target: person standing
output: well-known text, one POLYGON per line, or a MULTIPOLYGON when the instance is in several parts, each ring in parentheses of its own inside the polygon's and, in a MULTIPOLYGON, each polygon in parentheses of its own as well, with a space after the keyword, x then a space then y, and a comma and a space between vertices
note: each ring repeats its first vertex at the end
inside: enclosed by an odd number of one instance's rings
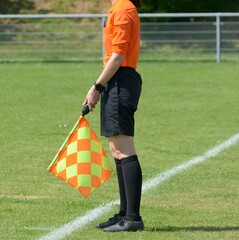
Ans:
POLYGON ((140 49, 140 20, 138 15, 137 8, 141 6, 140 0, 110 0, 111 4, 106 24, 104 27, 104 46, 105 50, 104 67, 102 73, 88 92, 85 99, 84 104, 88 105, 91 112, 96 106, 97 102, 101 99, 101 135, 108 137, 110 151, 115 160, 117 173, 120 197, 120 207, 119 212, 105 222, 99 224, 95 227, 102 229, 107 232, 124 231, 135 231, 144 229, 144 224, 140 212, 140 207, 142 187, 142 172, 134 144, 134 129, 135 123, 134 114, 137 108, 141 92, 142 81, 140 75, 136 70, 138 62, 140 49))

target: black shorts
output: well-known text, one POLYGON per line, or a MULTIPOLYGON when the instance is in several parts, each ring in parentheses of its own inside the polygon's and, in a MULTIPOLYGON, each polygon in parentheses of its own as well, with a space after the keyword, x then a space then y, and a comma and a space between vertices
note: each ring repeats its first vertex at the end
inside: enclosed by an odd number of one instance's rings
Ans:
POLYGON ((119 69, 106 85, 105 89, 101 95, 101 135, 107 137, 119 135, 134 136, 134 114, 137 109, 138 104, 141 92, 142 82, 140 74, 134 69, 127 67, 120 67, 119 69))

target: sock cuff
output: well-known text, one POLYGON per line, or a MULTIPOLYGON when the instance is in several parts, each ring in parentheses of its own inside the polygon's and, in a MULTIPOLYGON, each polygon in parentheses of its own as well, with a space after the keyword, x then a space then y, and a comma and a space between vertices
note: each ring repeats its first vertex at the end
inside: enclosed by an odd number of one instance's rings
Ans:
POLYGON ((138 156, 136 155, 132 155, 134 156, 130 156, 121 160, 121 164, 123 165, 128 163, 131 162, 138 161, 138 156))
POLYGON ((115 163, 117 164, 121 164, 121 160, 117 159, 115 159, 115 163))

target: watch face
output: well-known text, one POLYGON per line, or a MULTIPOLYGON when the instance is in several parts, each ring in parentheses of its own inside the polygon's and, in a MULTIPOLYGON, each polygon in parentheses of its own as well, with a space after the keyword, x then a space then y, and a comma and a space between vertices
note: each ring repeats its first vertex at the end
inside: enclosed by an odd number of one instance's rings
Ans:
POLYGON ((96 86, 96 90, 99 90, 99 92, 102 88, 103 87, 99 84, 96 84, 95 88, 96 86))
POLYGON ((102 84, 95 84, 95 87, 97 91, 102 91, 104 87, 102 84))

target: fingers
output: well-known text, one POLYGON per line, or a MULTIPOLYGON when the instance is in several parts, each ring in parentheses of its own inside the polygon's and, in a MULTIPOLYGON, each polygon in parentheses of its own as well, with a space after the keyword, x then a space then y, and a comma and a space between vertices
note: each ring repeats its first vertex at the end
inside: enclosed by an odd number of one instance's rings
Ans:
POLYGON ((87 103, 87 99, 85 99, 82 105, 86 105, 87 103))
POLYGON ((82 105, 88 104, 87 105, 89 106, 89 110, 92 111, 93 111, 94 107, 95 108, 97 104, 97 102, 95 102, 92 100, 90 101, 86 99, 83 103, 82 105))
POLYGON ((90 111, 93 111, 94 107, 95 108, 97 104, 97 102, 92 101, 89 103, 88 104, 90 111))
POLYGON ((84 101, 83 105, 86 104, 88 104, 90 112, 91 111, 93 111, 93 110, 96 106, 96 105, 100 98, 100 94, 97 90, 96 92, 94 85, 89 91, 84 101))

